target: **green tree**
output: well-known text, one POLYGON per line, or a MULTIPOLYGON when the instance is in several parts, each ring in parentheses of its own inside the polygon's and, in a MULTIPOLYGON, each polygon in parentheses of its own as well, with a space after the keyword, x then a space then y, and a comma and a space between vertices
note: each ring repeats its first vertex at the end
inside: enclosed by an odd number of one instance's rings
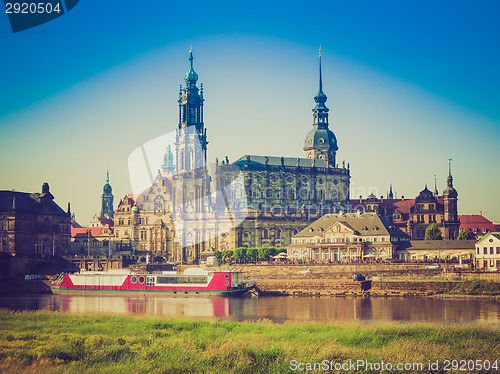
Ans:
POLYGON ((436 223, 431 223, 427 228, 425 232, 425 240, 441 240, 443 239, 441 231, 438 227, 436 223))
POLYGON ((275 248, 267 247, 262 247, 258 249, 258 255, 259 259, 264 261, 268 261, 273 249, 275 248))
POLYGON ((463 229, 460 229, 458 236, 458 240, 471 240, 475 239, 475 235, 471 232, 467 230, 462 228, 463 229))
POLYGON ((246 248, 244 247, 238 247, 234 249, 233 256, 236 261, 236 262, 241 263, 242 260, 244 260, 246 253, 246 248))
POLYGON ((256 259, 258 252, 257 248, 256 248, 251 247, 246 249, 246 256, 252 261, 256 261, 256 259))
POLYGON ((222 257, 224 262, 231 262, 231 260, 233 257, 233 251, 231 250, 226 250, 222 252, 222 257))
POLYGON ((219 261, 220 262, 222 260, 223 254, 221 251, 215 250, 214 251, 214 255, 219 261))

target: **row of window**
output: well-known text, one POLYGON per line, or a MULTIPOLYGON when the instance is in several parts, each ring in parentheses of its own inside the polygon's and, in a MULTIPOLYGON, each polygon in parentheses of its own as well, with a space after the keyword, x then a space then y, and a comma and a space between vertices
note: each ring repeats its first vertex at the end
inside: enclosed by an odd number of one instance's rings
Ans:
MULTIPOLYGON (((117 225, 123 226, 124 225, 131 225, 131 219, 129 218, 127 219, 119 218, 117 222, 117 225)), ((148 223, 148 217, 143 217, 145 218, 139 217, 138 216, 136 223, 137 224, 142 224, 147 225, 148 223)))
MULTIPOLYGON (((483 266, 484 268, 491 267, 495 267, 500 268, 500 260, 489 260, 489 263, 488 260, 484 260, 483 262, 483 266)), ((479 265, 479 260, 478 263, 479 265)))
MULTIPOLYGON (((494 250, 494 247, 489 247, 489 254, 488 252, 488 247, 483 247, 483 255, 487 255, 490 254, 491 255, 496 254, 500 254, 500 247, 496 247, 496 250, 494 250)), ((480 248, 478 247, 477 247, 477 253, 479 256, 480 252, 480 248)))
MULTIPOLYGON (((418 214, 417 217, 417 222, 420 223, 425 223, 426 221, 425 219, 426 215, 420 214, 418 214)), ((437 222, 436 219, 436 215, 434 214, 432 215, 427 215, 428 219, 428 222, 431 223, 437 222)))
POLYGON ((328 238, 322 239, 324 238, 310 239, 293 239, 294 244, 295 243, 339 243, 362 242, 375 242, 379 241, 384 242, 386 241, 386 237, 374 237, 368 238, 370 237, 364 238, 361 237, 357 238, 352 238, 346 237, 348 238, 328 238))

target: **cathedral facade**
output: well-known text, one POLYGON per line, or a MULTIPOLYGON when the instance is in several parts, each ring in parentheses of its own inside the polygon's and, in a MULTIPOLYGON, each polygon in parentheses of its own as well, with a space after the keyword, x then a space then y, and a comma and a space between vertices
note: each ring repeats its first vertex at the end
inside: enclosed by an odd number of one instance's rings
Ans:
POLYGON ((293 236, 323 214, 345 210, 349 199, 350 165, 338 165, 336 160, 337 140, 333 132, 329 129, 327 99, 322 89, 321 58, 319 68, 319 90, 314 99, 316 104, 313 110, 313 126, 306 136, 304 144, 305 157, 280 157, 245 155, 233 163, 226 160, 216 164, 214 179, 209 175, 207 165, 207 147, 208 143, 204 121, 204 106, 203 86, 197 87, 198 76, 194 69, 192 52, 190 52, 188 72, 184 76, 185 85, 179 92, 179 120, 176 132, 174 147, 167 146, 162 166, 154 182, 149 189, 138 195, 129 195, 122 199, 115 214, 115 240, 121 243, 129 243, 134 249, 154 253, 180 263, 196 263, 212 255, 215 250, 223 251, 238 247, 287 246, 293 236))

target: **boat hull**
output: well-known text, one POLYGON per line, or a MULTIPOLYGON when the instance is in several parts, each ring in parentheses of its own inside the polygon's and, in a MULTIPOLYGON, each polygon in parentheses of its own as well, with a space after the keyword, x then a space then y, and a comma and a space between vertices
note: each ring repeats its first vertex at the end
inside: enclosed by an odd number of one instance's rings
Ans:
POLYGON ((243 294, 254 286, 241 281, 241 273, 228 271, 224 272, 215 272, 205 275, 187 275, 127 274, 107 274, 103 272, 97 272, 78 274, 63 274, 50 286, 54 294, 114 293, 145 294, 155 294, 162 293, 189 296, 199 295, 210 296, 237 296, 243 294))

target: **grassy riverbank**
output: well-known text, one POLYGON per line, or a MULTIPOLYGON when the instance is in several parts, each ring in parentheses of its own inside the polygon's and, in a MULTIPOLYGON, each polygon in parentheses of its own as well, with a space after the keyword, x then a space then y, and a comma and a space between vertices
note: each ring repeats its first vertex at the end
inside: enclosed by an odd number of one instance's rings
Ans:
POLYGON ((30 312, 16 313, 0 311, 0 372, 5 373, 136 373, 281 373, 290 371, 290 361, 295 360, 299 363, 312 363, 327 360, 337 363, 366 359, 369 363, 422 363, 423 369, 417 372, 428 372, 428 362, 439 360, 441 368, 444 360, 494 360, 500 357, 500 329, 489 327, 452 326, 422 324, 386 324, 366 325, 354 323, 348 324, 291 323, 279 324, 263 321, 253 323, 166 319, 136 316, 80 315, 45 312, 30 312))

